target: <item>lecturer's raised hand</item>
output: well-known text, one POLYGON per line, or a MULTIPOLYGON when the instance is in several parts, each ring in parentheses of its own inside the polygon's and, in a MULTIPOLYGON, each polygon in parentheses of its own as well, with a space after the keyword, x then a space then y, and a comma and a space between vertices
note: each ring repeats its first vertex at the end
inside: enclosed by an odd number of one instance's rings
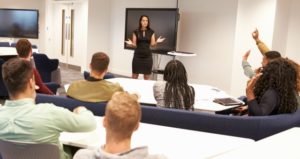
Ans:
POLYGON ((157 40, 156 39, 156 43, 160 43, 164 41, 166 39, 164 38, 160 36, 159 36, 157 40))

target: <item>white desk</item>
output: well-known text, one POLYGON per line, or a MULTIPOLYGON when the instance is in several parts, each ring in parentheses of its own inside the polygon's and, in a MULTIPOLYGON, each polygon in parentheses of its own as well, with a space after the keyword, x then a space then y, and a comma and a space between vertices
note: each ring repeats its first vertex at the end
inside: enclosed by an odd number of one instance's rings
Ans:
MULTIPOLYGON (((196 109, 215 112, 216 111, 220 111, 232 108, 237 106, 225 106, 212 102, 214 98, 219 98, 232 97, 225 92, 214 87, 207 85, 191 84, 191 86, 193 86, 195 90, 195 103, 194 105, 195 109, 196 109)), ((125 91, 132 93, 136 92, 140 94, 141 96, 142 97, 138 100, 142 103, 156 105, 156 101, 154 97, 153 90, 153 86, 155 82, 156 81, 150 80, 142 80, 127 78, 113 78, 111 79, 106 79, 109 81, 113 82, 118 83, 123 87, 125 91)))
POLYGON ((179 56, 186 57, 196 56, 196 54, 194 53, 185 52, 177 51, 170 51, 172 52, 168 52, 167 54, 175 56, 179 56))
MULTIPOLYGON (((16 56, 17 55, 16 48, 14 47, 0 47, 0 56, 14 56, 15 55, 16 56)), ((32 49, 32 52, 38 52, 38 49, 32 49)))
MULTIPOLYGON (((132 147, 143 146, 149 146, 149 153, 154 154, 162 154, 166 155, 170 159, 199 159, 223 153, 242 146, 245 146, 254 142, 254 141, 250 139, 228 136, 215 134, 196 131, 174 128, 143 123, 140 123, 139 129, 133 134, 132 143, 132 147)), ((102 126, 102 117, 96 117, 97 123, 97 128, 95 131, 87 133, 62 133, 60 137, 60 141, 64 144, 84 148, 90 147, 91 148, 97 148, 105 143, 105 130, 102 126)))
POLYGON ((300 128, 292 128, 290 129, 282 132, 266 138, 258 141, 241 148, 210 158, 219 159, 261 159, 259 158, 266 159, 270 158, 273 159, 299 159, 300 157, 299 149, 300 143, 300 128))

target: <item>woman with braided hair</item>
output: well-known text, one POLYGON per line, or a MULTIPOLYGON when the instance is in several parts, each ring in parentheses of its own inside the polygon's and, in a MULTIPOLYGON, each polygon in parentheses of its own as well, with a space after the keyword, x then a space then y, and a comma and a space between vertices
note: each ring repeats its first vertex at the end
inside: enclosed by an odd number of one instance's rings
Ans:
POLYGON ((162 107, 180 109, 190 110, 194 110, 195 92, 193 87, 188 85, 187 81, 187 74, 186 70, 184 66, 180 61, 176 60, 171 60, 166 66, 164 72, 164 78, 163 76, 164 81, 158 81, 155 83, 153 88, 154 92, 154 96, 157 102, 157 106, 162 107))
POLYGON ((296 100, 297 92, 296 86, 297 80, 297 71, 293 65, 288 60, 283 58, 279 58, 267 64, 261 73, 258 74, 249 81, 246 89, 246 93, 248 102, 249 115, 255 116, 270 115, 288 113, 294 113, 297 109, 297 98, 296 100))

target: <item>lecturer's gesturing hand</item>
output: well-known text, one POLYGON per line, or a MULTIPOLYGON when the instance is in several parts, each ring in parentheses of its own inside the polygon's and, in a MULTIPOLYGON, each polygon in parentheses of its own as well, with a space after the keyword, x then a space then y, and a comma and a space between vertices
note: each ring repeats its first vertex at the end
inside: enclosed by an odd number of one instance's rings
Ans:
POLYGON ((133 42, 129 39, 126 41, 124 42, 129 45, 133 45, 133 42))
POLYGON ((164 38, 160 36, 159 36, 157 40, 156 39, 156 43, 160 43, 164 41, 166 39, 164 38))

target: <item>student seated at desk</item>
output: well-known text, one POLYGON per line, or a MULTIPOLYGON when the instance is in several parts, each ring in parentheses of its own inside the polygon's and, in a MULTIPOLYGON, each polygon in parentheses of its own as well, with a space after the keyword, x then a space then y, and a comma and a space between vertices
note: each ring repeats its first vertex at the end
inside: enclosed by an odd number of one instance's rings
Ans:
POLYGON ((99 52, 94 54, 91 60, 90 67, 91 71, 90 76, 85 80, 81 80, 71 83, 67 91, 68 96, 81 101, 90 102, 101 102, 110 100, 110 99, 113 94, 114 93, 118 91, 123 91, 123 88, 118 84, 113 83, 105 80, 103 79, 108 69, 109 62, 109 58, 106 54, 102 52, 99 52))
MULTIPOLYGON (((28 39, 20 39, 16 44, 16 48, 19 59, 20 58, 24 60, 30 61, 32 56, 32 46, 28 39)), ((39 93, 53 95, 55 94, 46 86, 42 80, 42 79, 37 69, 35 68, 33 68, 34 75, 35 79, 35 82, 38 87, 38 89, 36 91, 39 93)))
POLYGON ((271 115, 287 113, 292 113, 296 111, 298 105, 296 96, 297 96, 296 84, 297 80, 297 72, 294 66, 287 60, 283 58, 279 58, 268 63, 262 71, 262 73, 256 75, 249 81, 246 89, 246 93, 248 102, 249 115, 258 116, 267 115, 271 115))
POLYGON ((71 157, 64 152, 59 140, 60 133, 64 131, 69 132, 84 132, 91 131, 96 128, 96 122, 92 113, 82 106, 75 109, 73 113, 66 109, 48 103, 42 104, 35 104, 35 99, 36 95, 35 88, 35 80, 32 66, 29 61, 23 60, 19 58, 13 58, 3 64, 2 71, 4 83, 9 93, 10 100, 6 100, 4 106, 0 107, 0 139, 5 140, 12 141, 36 143, 47 143, 57 145, 61 151, 60 155, 60 159, 66 159, 71 157))
MULTIPOLYGON (((83 149, 78 151, 75 155, 73 159, 164 159, 164 156, 156 155, 148 155, 148 147, 143 147, 131 148, 131 137, 134 131, 138 129, 141 116, 141 109, 139 104, 137 100, 137 95, 133 95, 126 92, 116 92, 108 103, 105 111, 105 115, 103 119, 103 125, 106 131, 106 144, 101 147, 97 149, 83 149)), ((98 135, 103 135, 102 133, 98 135)))
POLYGON ((164 75, 163 77, 164 81, 158 81, 155 83, 153 88, 154 96, 157 102, 157 106, 160 107, 173 108, 177 109, 194 110, 193 106, 195 101, 195 92, 193 87, 188 85, 187 81, 187 74, 186 70, 184 66, 180 61, 176 60, 171 60, 166 66, 164 71, 164 75))

